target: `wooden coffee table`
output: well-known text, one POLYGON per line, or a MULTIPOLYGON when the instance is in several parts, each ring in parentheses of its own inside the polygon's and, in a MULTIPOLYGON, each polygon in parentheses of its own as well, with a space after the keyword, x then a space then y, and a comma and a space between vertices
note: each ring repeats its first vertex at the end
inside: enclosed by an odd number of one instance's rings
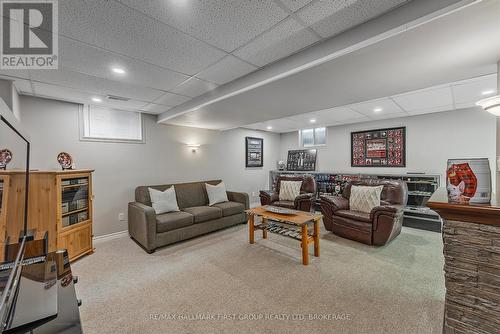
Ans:
POLYGON ((266 210, 265 206, 261 206, 245 211, 249 216, 248 222, 249 230, 249 243, 254 245, 255 239, 254 233, 256 229, 262 230, 263 239, 267 239, 267 233, 272 231, 277 226, 272 221, 276 221, 283 224, 283 228, 279 234, 287 236, 297 240, 301 241, 303 265, 308 265, 309 261, 309 256, 308 247, 310 243, 314 243, 314 256, 319 257, 320 253, 319 238, 319 225, 322 215, 310 213, 302 211, 293 210, 294 214, 290 215, 280 214, 272 212, 266 210), (262 223, 255 225, 255 216, 262 217, 262 223), (314 225, 312 233, 308 232, 308 223, 311 223, 312 221, 314 225), (300 227, 300 233, 294 233, 295 229, 293 229, 294 225, 300 227), (289 229, 286 225, 290 225, 289 229))

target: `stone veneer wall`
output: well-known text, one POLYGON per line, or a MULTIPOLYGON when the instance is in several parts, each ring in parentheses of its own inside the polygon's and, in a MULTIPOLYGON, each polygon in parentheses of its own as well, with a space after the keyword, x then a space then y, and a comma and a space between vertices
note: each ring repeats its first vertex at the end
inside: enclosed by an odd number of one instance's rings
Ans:
POLYGON ((443 333, 450 334, 475 333, 500 333, 500 226, 445 220, 443 231, 443 240, 444 244, 446 293, 444 325, 443 333))

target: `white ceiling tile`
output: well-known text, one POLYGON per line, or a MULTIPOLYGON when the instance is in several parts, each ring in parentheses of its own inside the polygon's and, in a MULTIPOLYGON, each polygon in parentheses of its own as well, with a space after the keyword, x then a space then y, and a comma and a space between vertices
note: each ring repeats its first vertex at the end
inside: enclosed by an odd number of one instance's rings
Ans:
POLYGON ((421 111, 436 109, 447 106, 453 106, 453 101, 451 89, 450 85, 440 86, 394 96, 392 98, 395 102, 405 110, 410 113, 421 111))
POLYGON ((349 120, 361 119, 365 118, 365 116, 351 109, 344 107, 337 107, 335 108, 326 109, 315 112, 318 116, 324 118, 329 122, 343 122, 349 120))
POLYGON ((408 0, 344 0, 342 1, 317 1, 297 12, 297 14, 304 22, 310 26, 323 37, 328 37, 336 35, 346 30, 363 23, 384 13, 398 6, 408 0))
POLYGON ((176 106, 188 101, 192 98, 181 95, 180 95, 167 92, 152 102, 156 103, 154 104, 159 104, 167 106, 176 106))
POLYGON ((318 39, 310 30, 305 28, 295 20, 292 17, 284 21, 241 48, 235 51, 234 54, 243 59, 259 66, 263 66, 269 63, 285 57, 306 47, 318 41, 318 39))
POLYGON ((476 102, 482 99, 496 95, 497 91, 497 75, 492 75, 476 78, 455 84, 452 85, 453 95, 454 100, 457 107, 466 107, 475 105, 476 102), (483 93, 489 93, 484 95, 483 93))
POLYGON ((67 87, 63 87, 55 85, 37 82, 34 82, 34 95, 39 97, 52 98, 65 101, 86 104, 93 104, 91 98, 95 96, 101 97, 103 101, 97 105, 118 109, 136 111, 144 105, 143 101, 130 100, 128 101, 115 101, 106 99, 105 96, 98 95, 80 91, 67 87), (60 97, 64 95, 64 99, 60 97))
POLYGON ((167 91, 189 78, 189 76, 160 67, 122 56, 73 40, 60 36, 59 39, 59 65, 70 69, 74 71, 108 79, 159 89, 167 91), (119 67, 126 70, 126 75, 117 75, 111 71, 111 67, 119 67))
POLYGON ((0 76, 3 76, 11 78, 15 78, 30 79, 28 70, 7 70, 1 69, 0 72, 0 76))
POLYGON ((140 110, 145 112, 155 114, 159 114, 168 110, 172 108, 164 105, 157 104, 151 103, 145 106, 141 107, 140 110))
POLYGON ((445 106, 433 107, 424 109, 420 109, 407 112, 411 115, 419 115, 432 113, 448 111, 453 110, 453 105, 443 105, 445 106))
POLYGON ((17 79, 14 81, 14 85, 18 93, 22 94, 23 93, 31 94, 33 93, 30 81, 28 80, 21 79, 17 79))
POLYGON ((90 103, 93 95, 90 93, 82 92, 78 90, 67 87, 63 87, 51 84, 44 83, 38 82, 33 82, 34 91, 33 94, 37 96, 53 98, 65 101, 70 101, 82 103, 90 103), (64 95, 64 98, 60 97, 64 95))
MULTIPOLYGON (((62 35, 134 58, 141 59, 153 64, 192 75, 200 71, 225 56, 224 52, 190 36, 144 15, 138 15, 137 11, 114 1, 74 0, 59 1, 59 31, 62 35)), ((247 19, 253 20, 254 16, 247 19)))
POLYGON ((147 1, 127 0, 118 0, 121 2, 163 22, 229 52, 239 47, 285 18, 288 14, 271 0, 245 1, 212 0, 182 1, 153 0, 147 1))
POLYGON ((119 82, 91 76, 84 74, 63 69, 55 70, 34 70, 30 72, 33 81, 42 82, 75 89, 86 92, 104 95, 114 95, 149 102, 161 96, 165 92, 140 86, 131 85, 127 83, 119 82))
POLYGON ((303 128, 303 124, 288 118, 280 118, 282 119, 268 120, 270 121, 261 122, 245 126, 247 128, 253 129, 273 132, 280 133, 293 131, 298 129, 303 128), (271 129, 267 129, 270 125, 271 129))
POLYGON ((314 0, 278 0, 282 3, 292 11, 294 12, 308 4, 314 0))
POLYGON ((401 113, 405 114, 405 111, 401 109, 398 105, 388 98, 379 99, 347 106, 351 109, 359 113, 369 117, 375 117, 384 115, 401 113))
POLYGON ((257 69, 258 68, 245 62, 231 55, 229 55, 224 58, 215 64, 209 67, 196 75, 196 77, 216 83, 220 85, 231 81, 235 79, 245 75, 257 69))
POLYGON ((171 90, 171 92, 187 96, 194 97, 203 94, 216 88, 217 84, 198 79, 194 77, 192 77, 186 81, 182 84, 178 86, 171 90))

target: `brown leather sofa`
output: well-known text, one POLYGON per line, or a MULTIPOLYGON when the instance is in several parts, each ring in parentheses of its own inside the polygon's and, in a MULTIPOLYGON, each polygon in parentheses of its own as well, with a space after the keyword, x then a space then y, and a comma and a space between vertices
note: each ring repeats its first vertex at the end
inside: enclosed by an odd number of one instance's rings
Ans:
POLYGON ((260 197, 261 205, 271 205, 281 207, 310 212, 315 199, 316 189, 316 184, 315 179, 311 176, 280 176, 277 180, 276 191, 260 190, 260 197), (293 201, 279 201, 279 195, 281 181, 302 181, 302 183, 299 196, 293 201))
POLYGON ((406 183, 399 180, 365 180, 361 181, 354 181, 347 185, 341 196, 321 196, 321 209, 324 216, 323 220, 325 228, 330 231, 339 236, 350 239, 370 245, 380 246, 385 245, 400 234, 402 225, 404 207, 407 202, 408 192, 406 183), (349 210, 349 203, 350 193, 352 185, 371 186, 383 185, 383 190, 381 196, 381 205, 375 208, 369 213, 349 210))

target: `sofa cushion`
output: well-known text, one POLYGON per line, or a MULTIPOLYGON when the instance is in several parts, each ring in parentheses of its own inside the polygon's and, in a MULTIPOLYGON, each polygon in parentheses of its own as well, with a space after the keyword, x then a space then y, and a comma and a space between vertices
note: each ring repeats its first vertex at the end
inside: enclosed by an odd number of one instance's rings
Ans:
POLYGON ((203 206, 197 206, 195 207, 191 207, 185 208, 182 210, 194 216, 194 223, 198 223, 219 218, 223 216, 222 210, 220 208, 213 206, 215 207, 203 206))
POLYGON ((172 212, 161 214, 156 216, 157 233, 161 233, 170 231, 184 227, 188 226, 193 225, 194 221, 194 216, 186 212, 178 211, 176 212, 172 212))
POLYGON ((287 208, 293 209, 295 208, 295 204, 294 201, 284 201, 280 200, 272 203, 273 206, 277 206, 287 208))
POLYGON ((282 201, 294 201, 296 197, 300 195, 300 190, 302 185, 302 181, 281 181, 279 193, 279 200, 282 201))
POLYGON ((233 215, 244 212, 245 208, 243 204, 235 202, 227 201, 228 202, 219 203, 212 206, 216 207, 221 209, 224 217, 233 215))
POLYGON ((214 204, 226 202, 228 201, 227 193, 226 188, 224 182, 221 182, 217 185, 215 185, 205 184, 208 197, 209 201, 209 206, 213 206, 214 204))
POLYGON ((381 194, 384 186, 381 185, 377 186, 352 186, 349 201, 349 206, 351 210, 359 211, 367 213, 370 213, 374 207, 380 206, 381 194))
POLYGON ((337 210, 339 211, 335 211, 335 215, 350 219, 364 222, 369 223, 373 222, 370 218, 370 214, 365 212, 350 210, 337 210))
POLYGON ((177 202, 175 190, 174 185, 164 191, 160 191, 149 187, 150 198, 151 198, 152 205, 157 215, 170 212, 180 211, 177 202))

